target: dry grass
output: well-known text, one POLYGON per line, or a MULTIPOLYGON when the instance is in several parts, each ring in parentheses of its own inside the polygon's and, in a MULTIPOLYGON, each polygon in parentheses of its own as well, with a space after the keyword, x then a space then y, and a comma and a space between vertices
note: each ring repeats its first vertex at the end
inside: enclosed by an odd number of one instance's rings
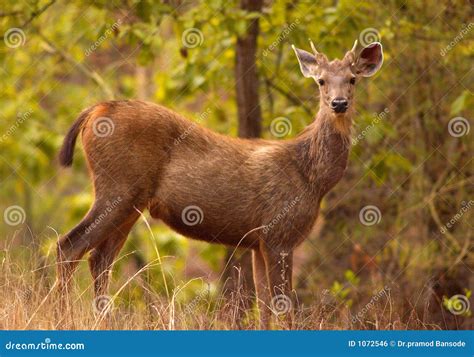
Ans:
MULTIPOLYGON (((86 264, 82 264, 75 277, 73 297, 74 303, 74 329, 152 329, 167 330, 181 329, 190 330, 227 329, 258 329, 258 313, 254 307, 243 308, 249 300, 242 292, 231 294, 221 294, 204 289, 195 296, 184 300, 179 296, 189 282, 169 289, 169 296, 162 292, 156 292, 143 278, 153 263, 134 273, 120 283, 115 282, 110 290, 116 293, 112 298, 113 306, 107 315, 94 313, 91 280, 87 272, 86 264)), ((21 259, 10 255, 8 249, 4 249, 1 256, 0 291, 0 329, 56 329, 60 327, 57 312, 57 299, 54 288, 54 264, 40 263, 34 259, 21 259), (23 265, 16 263, 22 261, 23 265)), ((341 302, 328 292, 312 297, 313 303, 309 304, 300 301, 295 317, 294 329, 380 329, 439 329, 437 325, 426 322, 417 313, 415 308, 407 309, 406 304, 391 289, 380 299, 368 307, 359 321, 353 321, 351 317, 367 304, 367 299, 362 306, 349 308, 347 302, 341 302)), ((276 318, 273 327, 277 329, 286 329, 284 321, 276 318)))

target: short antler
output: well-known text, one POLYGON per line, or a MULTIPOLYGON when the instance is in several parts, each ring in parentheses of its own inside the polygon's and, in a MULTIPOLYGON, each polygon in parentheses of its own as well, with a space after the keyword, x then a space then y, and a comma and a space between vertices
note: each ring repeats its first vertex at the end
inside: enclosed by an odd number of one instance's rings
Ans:
POLYGON ((319 53, 315 47, 315 46, 311 39, 309 39, 310 45, 315 56, 319 55, 319 53))
POLYGON ((355 40, 354 44, 351 50, 346 53, 344 57, 343 61, 347 63, 352 64, 355 62, 356 58, 356 50, 358 42, 359 41, 355 40))
POLYGON ((357 47, 358 42, 357 38, 354 43, 353 47, 350 52, 353 52, 355 55, 355 51, 357 47))
POLYGON ((311 39, 309 39, 310 45, 315 57, 317 57, 316 58, 320 65, 328 62, 328 60, 326 56, 322 53, 318 52, 314 44, 311 39))

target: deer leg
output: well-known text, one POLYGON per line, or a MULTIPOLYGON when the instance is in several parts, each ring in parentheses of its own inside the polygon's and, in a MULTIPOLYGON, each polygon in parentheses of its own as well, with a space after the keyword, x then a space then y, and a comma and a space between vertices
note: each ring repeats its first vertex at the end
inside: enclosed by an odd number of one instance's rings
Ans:
POLYGON ((60 313, 63 317, 65 312, 69 313, 71 311, 70 306, 69 293, 72 276, 80 260, 83 256, 90 248, 90 244, 87 240, 82 238, 88 228, 93 222, 98 210, 94 206, 90 212, 86 215, 80 223, 58 241, 57 246, 57 277, 59 304, 60 313))
POLYGON ((284 316, 287 324, 287 327, 291 329, 293 316, 293 305, 294 307, 292 292, 292 276, 293 252, 286 249, 278 249, 262 246, 262 254, 264 258, 271 296, 270 307, 274 315, 278 316, 284 316))
POLYGON ((254 249, 252 253, 253 277, 255 286, 257 300, 257 304, 259 312, 259 329, 269 329, 270 325, 271 312, 269 308, 270 304, 270 296, 269 285, 267 276, 266 271, 264 258, 259 249, 254 249))
POLYGON ((93 250, 89 258, 89 266, 91 274, 94 280, 94 293, 96 301, 99 297, 107 294, 111 270, 114 260, 123 246, 129 233, 139 216, 139 214, 135 212, 134 214, 130 215, 122 225, 114 230, 114 232, 104 241, 93 250))
POLYGON ((60 313, 66 317, 65 311, 68 311, 71 319, 73 319, 70 303, 70 285, 72 276, 80 260, 86 252, 96 247, 112 232, 133 212, 133 205, 122 201, 116 206, 111 205, 106 200, 101 200, 95 202, 93 207, 81 222, 67 234, 58 241, 57 250, 57 268, 58 280, 59 302, 60 313))

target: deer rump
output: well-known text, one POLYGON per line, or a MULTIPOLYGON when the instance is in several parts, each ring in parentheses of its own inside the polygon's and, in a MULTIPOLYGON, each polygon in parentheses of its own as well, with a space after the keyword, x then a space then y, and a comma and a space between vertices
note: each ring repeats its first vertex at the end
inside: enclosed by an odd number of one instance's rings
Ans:
POLYGON ((99 104, 84 111, 73 125, 65 139, 59 158, 63 166, 71 165, 76 136, 82 131, 82 141, 97 200, 113 202, 119 198, 119 206, 126 205, 141 210, 148 208, 152 217, 163 220, 167 225, 184 236, 209 242, 251 248, 256 248, 262 238, 269 242, 276 240, 278 245, 294 247, 305 238, 317 215, 319 200, 310 192, 297 164, 295 148, 273 141, 233 138, 217 134, 200 126, 161 106, 141 101, 114 101, 99 104))

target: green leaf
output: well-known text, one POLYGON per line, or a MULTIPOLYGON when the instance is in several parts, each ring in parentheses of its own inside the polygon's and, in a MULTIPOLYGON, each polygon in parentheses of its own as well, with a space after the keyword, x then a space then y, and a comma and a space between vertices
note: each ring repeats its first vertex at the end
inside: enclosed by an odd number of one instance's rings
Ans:
POLYGON ((458 96, 452 104, 450 114, 452 115, 456 115, 460 113, 462 111, 468 106, 468 102, 470 101, 472 102, 474 96, 467 90, 465 90, 458 96))

